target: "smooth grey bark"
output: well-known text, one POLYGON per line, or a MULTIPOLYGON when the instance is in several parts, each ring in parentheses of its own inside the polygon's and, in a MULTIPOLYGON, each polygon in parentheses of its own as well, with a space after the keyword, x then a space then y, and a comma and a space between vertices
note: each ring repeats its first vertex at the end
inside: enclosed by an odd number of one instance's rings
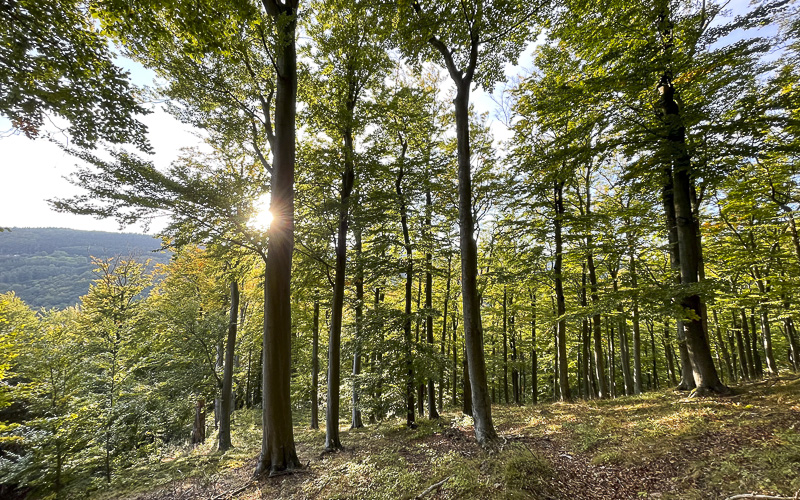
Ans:
POLYGON ((233 382, 233 369, 237 332, 240 295, 238 284, 234 279, 230 285, 230 308, 228 330, 225 349, 221 397, 221 411, 219 415, 219 451, 224 452, 232 447, 231 434, 231 419, 233 396, 232 390, 233 382))
POLYGON ((294 194, 296 97, 297 93, 296 20, 298 0, 261 0, 267 13, 278 22, 280 40, 273 55, 276 69, 275 130, 271 140, 273 164, 270 211, 274 217, 269 229, 265 274, 264 327, 262 373, 262 447, 255 473, 260 474, 302 468, 294 444, 290 394, 291 368, 291 272, 294 243, 294 194))

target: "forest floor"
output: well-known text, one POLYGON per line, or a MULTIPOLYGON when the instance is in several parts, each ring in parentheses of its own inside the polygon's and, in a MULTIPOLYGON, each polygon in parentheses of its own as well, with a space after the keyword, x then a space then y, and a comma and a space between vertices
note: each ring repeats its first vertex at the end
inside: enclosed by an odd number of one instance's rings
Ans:
POLYGON ((659 498, 664 499, 724 499, 735 494, 756 493, 800 499, 800 376, 783 374, 776 378, 736 387, 733 396, 696 399, 670 390, 612 400, 518 406, 496 405, 491 409, 501 441, 498 449, 489 453, 479 447, 473 437, 471 418, 447 410, 438 421, 420 418, 418 429, 408 429, 398 420, 340 432, 344 451, 324 454, 324 421, 321 430, 295 429, 298 455, 307 468, 299 472, 270 478, 252 479, 260 444, 260 417, 256 410, 235 413, 234 448, 223 455, 214 451, 213 435, 205 445, 165 455, 149 465, 124 472, 125 480, 114 489, 96 497, 132 500, 299 498, 364 498, 387 499, 416 498, 422 493, 426 499, 476 498, 605 499, 659 498))

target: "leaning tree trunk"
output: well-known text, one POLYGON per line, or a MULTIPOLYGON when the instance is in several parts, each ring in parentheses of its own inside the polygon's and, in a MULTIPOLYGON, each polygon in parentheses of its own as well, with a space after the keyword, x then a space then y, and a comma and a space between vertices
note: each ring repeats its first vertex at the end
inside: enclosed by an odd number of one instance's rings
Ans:
POLYGON ((295 39, 297 0, 287 0, 286 4, 271 0, 262 0, 268 14, 275 19, 281 18, 279 37, 283 43, 279 43, 274 56, 276 72, 275 124, 270 212, 274 215, 269 231, 265 276, 264 324, 262 378, 262 447, 256 470, 256 474, 301 468, 294 443, 291 408, 291 296, 290 291, 292 259, 294 244, 294 207, 295 125, 297 85, 296 48, 295 39))
POLYGON ((230 312, 228 330, 225 349, 223 375, 221 397, 221 411, 219 415, 219 451, 223 452, 232 447, 231 434, 231 425, 233 372, 234 354, 236 342, 238 319, 239 299, 240 297, 238 284, 234 279, 230 285, 230 312))

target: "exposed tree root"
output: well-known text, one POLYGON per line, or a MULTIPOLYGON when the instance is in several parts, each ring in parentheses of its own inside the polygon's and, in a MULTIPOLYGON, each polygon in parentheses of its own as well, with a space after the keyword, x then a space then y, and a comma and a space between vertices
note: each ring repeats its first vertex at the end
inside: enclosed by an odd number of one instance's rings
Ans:
POLYGON ((724 384, 720 384, 713 387, 698 387, 692 390, 689 396, 690 398, 694 398, 716 396, 729 396, 734 394, 733 390, 724 384))

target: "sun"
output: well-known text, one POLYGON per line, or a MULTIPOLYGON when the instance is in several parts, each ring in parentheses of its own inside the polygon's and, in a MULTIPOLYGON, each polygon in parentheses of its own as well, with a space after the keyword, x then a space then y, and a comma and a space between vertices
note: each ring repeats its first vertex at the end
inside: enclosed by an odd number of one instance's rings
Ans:
POLYGON ((273 219, 273 214, 269 211, 270 201, 270 195, 267 192, 258 198, 253 204, 254 210, 252 215, 249 221, 249 225, 259 230, 266 231, 269 227, 273 219))

